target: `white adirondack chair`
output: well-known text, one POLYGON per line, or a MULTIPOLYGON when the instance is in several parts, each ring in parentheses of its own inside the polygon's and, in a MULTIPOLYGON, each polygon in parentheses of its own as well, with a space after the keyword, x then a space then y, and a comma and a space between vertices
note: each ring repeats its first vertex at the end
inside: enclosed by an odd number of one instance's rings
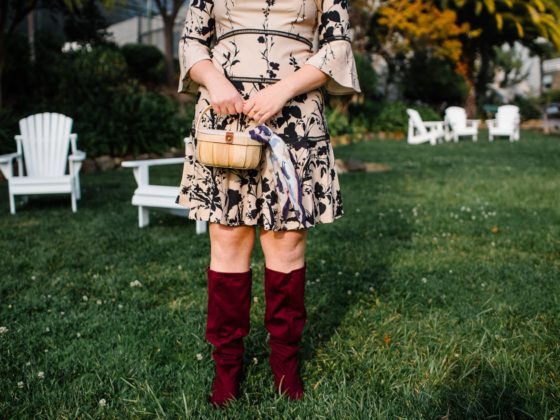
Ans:
MULTIPOLYGON (((149 182, 149 171, 150 167, 163 165, 184 164, 185 158, 181 157, 179 158, 154 159, 131 161, 123 161, 121 166, 127 168, 132 168, 134 176, 138 186, 134 192, 132 199, 132 204, 138 206, 138 224, 140 228, 149 225, 149 212, 150 208, 164 210, 176 215, 186 217, 188 214, 189 209, 174 202, 179 192, 179 187, 175 186, 154 185, 149 182)), ((207 230, 207 222, 203 221, 196 221, 196 234, 204 234, 207 230)), ((185 137, 185 143, 190 141, 190 137, 185 137)))
POLYGON ((477 141, 478 137, 478 128, 481 120, 468 120, 465 109, 460 107, 453 106, 446 109, 444 123, 445 121, 446 140, 448 141, 452 140, 458 142, 460 137, 471 137, 473 141, 477 141))
POLYGON ((411 109, 407 109, 407 113, 409 117, 407 142, 410 144, 419 144, 428 142, 432 145, 436 145, 440 139, 444 139, 445 135, 443 124, 443 121, 423 121, 418 111, 411 109))
POLYGON ((503 105, 498 108, 495 119, 490 120, 486 120, 489 131, 489 141, 493 141, 495 136, 504 136, 509 138, 510 142, 519 141, 520 137, 520 114, 519 107, 515 105, 503 105))
POLYGON ((15 195, 52 194, 70 194, 72 211, 77 212, 77 201, 80 197, 79 171, 86 154, 77 149, 77 134, 71 132, 73 120, 63 114, 45 112, 29 116, 19 121, 20 130, 21 134, 15 136, 17 151, 11 154, 0 156, 0 169, 7 180, 9 189, 10 212, 14 215, 16 210, 15 201, 15 195), (15 159, 18 164, 18 175, 14 176, 13 165, 15 159), (68 174, 66 174, 66 167, 68 163, 68 174), (72 153, 68 156, 69 148, 72 153))

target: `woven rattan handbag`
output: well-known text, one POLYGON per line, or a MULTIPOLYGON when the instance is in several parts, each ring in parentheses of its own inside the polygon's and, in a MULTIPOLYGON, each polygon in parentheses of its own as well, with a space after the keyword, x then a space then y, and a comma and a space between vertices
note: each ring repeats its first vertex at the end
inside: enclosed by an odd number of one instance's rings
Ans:
POLYGON ((264 144, 251 138, 248 132, 222 130, 200 127, 201 118, 213 105, 209 105, 199 114, 195 128, 195 138, 197 139, 196 152, 196 157, 199 162, 208 166, 237 169, 254 169, 259 165, 261 158, 264 144))

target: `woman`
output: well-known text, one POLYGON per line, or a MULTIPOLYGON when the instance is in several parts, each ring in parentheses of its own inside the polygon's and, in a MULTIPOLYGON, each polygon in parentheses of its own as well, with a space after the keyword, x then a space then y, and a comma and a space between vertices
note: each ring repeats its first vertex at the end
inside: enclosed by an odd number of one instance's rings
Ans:
POLYGON ((324 100, 321 85, 331 94, 349 94, 361 92, 351 48, 347 0, 322 0, 322 16, 318 22, 318 0, 191 0, 179 46, 181 73, 178 91, 196 94, 195 115, 191 131, 195 144, 188 143, 178 203, 189 208, 189 219, 208 221, 211 246, 210 264, 208 268, 208 306, 206 338, 212 345, 216 371, 210 402, 220 407, 238 396, 244 348, 242 338, 248 334, 252 276, 250 259, 256 236, 255 226, 260 226, 260 241, 265 259, 265 326, 269 333, 270 359, 276 390, 293 399, 301 399, 303 387, 299 374, 298 354, 302 332, 306 319, 304 292, 306 266, 304 256, 307 228, 320 223, 330 223, 343 215, 340 189, 324 114, 324 100), (257 169, 246 170, 228 169, 204 166, 195 160, 196 135, 194 125, 199 114, 210 103, 211 111, 202 116, 201 125, 218 129, 246 131, 254 125, 264 123, 284 140, 295 158, 294 167, 300 178, 305 215, 303 223, 291 207, 286 218, 281 212, 279 195, 285 192, 275 191, 272 165, 264 157, 257 169), (314 50, 314 40, 319 42, 314 50))

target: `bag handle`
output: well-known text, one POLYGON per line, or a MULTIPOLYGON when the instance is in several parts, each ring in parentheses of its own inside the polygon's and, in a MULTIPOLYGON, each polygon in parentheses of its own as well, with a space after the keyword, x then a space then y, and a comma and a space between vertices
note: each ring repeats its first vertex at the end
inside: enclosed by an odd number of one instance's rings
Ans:
MULTIPOLYGON (((198 131, 202 116, 212 107, 211 103, 202 110, 198 116, 197 121, 195 127, 195 137, 198 131)), ((255 128, 257 126, 256 121, 254 124, 255 128)), ((228 131, 226 130, 222 130, 223 132, 228 131)), ((253 121, 252 119, 249 121, 253 121)))

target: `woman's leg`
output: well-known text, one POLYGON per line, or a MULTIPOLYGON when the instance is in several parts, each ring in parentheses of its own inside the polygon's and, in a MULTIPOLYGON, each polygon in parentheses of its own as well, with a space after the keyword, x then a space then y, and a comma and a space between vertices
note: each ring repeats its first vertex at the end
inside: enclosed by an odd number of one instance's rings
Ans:
POLYGON ((250 267, 250 260, 255 238, 255 228, 247 226, 230 227, 210 222, 209 230, 211 245, 211 261, 207 269, 208 279, 208 309, 206 331, 206 338, 214 347, 213 356, 216 374, 212 387, 211 403, 220 406, 239 396, 239 383, 242 371, 244 346, 243 337, 247 335, 250 327, 249 318, 251 296, 252 274, 250 267))
POLYGON ((260 229, 260 243, 264 253, 266 267, 277 271, 288 272, 295 269, 300 268, 304 265, 305 242, 307 237, 307 230, 277 231, 277 232, 260 229))
POLYGON ((304 259, 305 243, 307 235, 307 230, 277 232, 261 231, 260 240, 265 257, 265 295, 266 299, 265 326, 270 335, 270 364, 274 377, 275 387, 278 392, 285 393, 292 399, 300 399, 303 395, 303 385, 299 375, 299 365, 298 356, 302 332, 307 318, 304 302, 304 294, 306 265, 304 259))
POLYGON ((237 226, 233 227, 210 222, 209 227, 209 232, 211 247, 211 253, 210 268, 217 271, 236 272, 244 272, 249 270, 251 255, 255 240, 255 227, 251 226, 237 226))

